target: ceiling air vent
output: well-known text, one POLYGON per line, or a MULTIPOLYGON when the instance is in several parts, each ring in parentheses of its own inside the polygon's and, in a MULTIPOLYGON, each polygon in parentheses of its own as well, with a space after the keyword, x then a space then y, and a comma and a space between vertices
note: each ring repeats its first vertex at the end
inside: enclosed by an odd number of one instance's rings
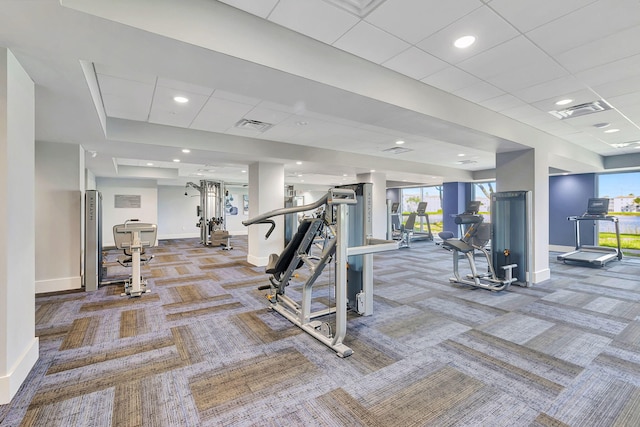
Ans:
POLYGON ((386 0, 325 0, 325 1, 343 9, 361 18, 363 18, 367 15, 374 9, 386 0))
POLYGON ((385 152, 393 154, 399 154, 409 152, 414 150, 408 148, 402 147, 393 147, 389 148, 382 151, 385 152))
POLYGON ((612 108, 606 101, 602 100, 598 100, 593 102, 585 103, 569 107, 565 109, 561 110, 556 110, 550 111, 548 112, 557 118, 562 120, 577 117, 609 110, 612 108))
POLYGON ((234 126, 241 129, 250 130, 259 132, 263 132, 271 128, 273 124, 268 123, 255 120, 241 119, 234 126))
POLYGON ((478 162, 474 160, 460 160, 462 161, 457 161, 456 164, 461 165, 465 165, 474 164, 478 162))

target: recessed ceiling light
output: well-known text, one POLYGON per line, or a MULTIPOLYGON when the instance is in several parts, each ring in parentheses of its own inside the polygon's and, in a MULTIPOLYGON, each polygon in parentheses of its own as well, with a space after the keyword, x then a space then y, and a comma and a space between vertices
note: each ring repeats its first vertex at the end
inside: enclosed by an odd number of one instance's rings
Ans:
POLYGON ((466 48, 472 45, 476 41, 475 37, 471 35, 467 35, 459 38, 454 42, 454 46, 461 49, 466 48))
POLYGON ((299 177, 300 177, 304 176, 301 174, 296 175, 299 177))
POLYGON ((460 157, 464 157, 466 155, 463 153, 461 153, 456 156, 460 157))
POLYGON ((303 163, 300 161, 296 161, 297 166, 298 165, 301 165, 303 163))
POLYGON ((558 101, 554 104, 560 106, 569 104, 570 103, 574 101, 571 99, 563 99, 558 101))
POLYGON ((347 177, 348 175, 347 174, 343 174, 343 177, 347 177))
POLYGON ((154 164, 150 162, 146 163, 147 166, 153 166, 154 164))
POLYGON ((611 123, 603 122, 601 123, 597 123, 593 125, 595 127, 600 129, 605 128, 611 125, 609 124, 611 123))
POLYGON ((609 129, 604 131, 604 133, 613 133, 618 132, 621 130, 619 129, 613 128, 615 129, 609 129))
POLYGON ((246 170, 242 170, 241 173, 246 173, 246 170))
POLYGON ((373 173, 377 171, 375 169, 371 169, 370 172, 373 173))
POLYGON ((190 100, 188 98, 181 96, 176 96, 173 98, 175 102, 180 103, 186 103, 190 100))
POLYGON ((182 152, 185 153, 189 153, 192 151, 189 149, 182 149, 182 152))
POLYGON ((400 145, 404 144, 406 142, 402 140, 399 140, 395 142, 395 144, 400 145))
POLYGON ((177 162, 176 163, 180 162, 180 159, 173 159, 173 162, 177 162))
POLYGON ((569 173, 562 173, 562 175, 567 176, 565 175, 569 175, 569 173))

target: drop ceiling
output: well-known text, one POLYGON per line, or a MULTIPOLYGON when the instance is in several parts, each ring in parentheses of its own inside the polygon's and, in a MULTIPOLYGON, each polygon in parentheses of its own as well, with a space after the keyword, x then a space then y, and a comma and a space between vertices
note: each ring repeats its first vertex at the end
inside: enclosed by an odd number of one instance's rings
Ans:
POLYGON ((121 170, 159 168, 176 170, 177 179, 157 179, 159 183, 175 184, 204 177, 246 184, 247 164, 260 160, 284 163, 287 183, 332 185, 373 170, 385 173, 389 181, 427 184, 485 176, 495 165, 495 153, 531 147, 550 150, 551 167, 578 172, 602 170, 602 156, 640 156, 640 42, 640 2, 633 0, 508 0, 443 2, 432 0, 262 0, 137 1, 135 6, 126 1, 38 0, 27 2, 7 0, 0 7, 0 44, 9 47, 37 84, 37 139, 81 144, 96 157, 87 156, 87 165, 100 177, 124 176, 121 170), (559 109, 555 101, 571 98, 570 106, 604 99, 613 109, 560 121, 548 112, 559 109), (474 34, 478 41, 465 51, 452 47, 453 39, 465 34, 474 34), (242 119, 272 124, 263 132, 235 126, 242 119), (409 151, 395 155, 388 150, 400 139, 409 151), (80 62, 91 65, 91 75, 82 72, 80 62), (178 95, 190 98, 185 105, 172 100, 178 95), (602 122, 611 123, 606 129, 593 126, 602 122))

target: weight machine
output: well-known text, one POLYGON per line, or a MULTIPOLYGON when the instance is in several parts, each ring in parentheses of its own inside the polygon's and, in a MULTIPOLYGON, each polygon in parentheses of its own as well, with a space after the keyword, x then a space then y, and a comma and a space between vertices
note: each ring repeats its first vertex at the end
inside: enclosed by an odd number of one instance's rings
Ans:
POLYGON ((121 295, 123 296, 128 295, 132 297, 138 297, 151 290, 146 289, 147 282, 141 275, 141 264, 147 264, 154 256, 144 256, 146 247, 150 247, 155 246, 157 234, 157 225, 148 223, 140 223, 138 219, 130 219, 121 224, 113 226, 113 231, 116 248, 124 250, 124 256, 118 257, 118 261, 123 267, 132 267, 132 275, 125 283, 125 291, 121 295))
POLYGON ((343 343, 346 334, 347 311, 351 310, 363 315, 373 315, 373 278, 372 253, 397 249, 398 245, 396 241, 372 239, 370 233, 371 200, 370 196, 371 184, 358 184, 349 188, 334 188, 313 204, 274 210, 242 222, 246 226, 263 223, 272 224, 265 237, 269 237, 276 226, 271 217, 307 211, 326 205, 324 218, 304 218, 290 242, 280 254, 271 254, 266 270, 270 277, 270 284, 258 288, 270 290, 267 296, 271 304, 270 308, 279 313, 307 333, 335 351, 340 358, 350 356, 354 351, 343 343), (331 261, 335 266, 335 306, 311 312, 313 284, 331 261), (311 275, 302 283, 302 299, 299 303, 286 295, 286 288, 294 277, 294 271, 304 265, 308 266, 311 275), (322 228, 327 233, 321 255, 317 257, 310 255, 311 246, 322 228), (335 325, 315 319, 335 313, 335 325), (369 233, 365 234, 367 226, 356 226, 363 222, 369 226, 369 233))
POLYGON ((456 216, 455 223, 464 228, 465 232, 461 239, 446 238, 442 243, 443 248, 453 251, 453 269, 454 277, 449 279, 451 283, 459 283, 495 291, 506 290, 512 283, 527 287, 531 285, 528 269, 532 264, 529 240, 532 232, 531 217, 531 193, 527 191, 513 191, 509 192, 491 193, 491 224, 484 223, 484 218, 476 212, 466 212, 456 216), (459 254, 463 254, 468 260, 471 272, 464 278, 460 276, 458 264, 459 254), (481 252, 487 262, 487 273, 479 273, 475 263, 475 251, 481 252), (491 253, 485 248, 491 240, 491 253))
POLYGON ((219 181, 201 180, 199 185, 192 182, 188 182, 185 187, 185 196, 189 195, 186 190, 191 186, 200 192, 200 204, 197 208, 196 214, 199 218, 198 222, 195 226, 200 228, 200 243, 206 246, 223 246, 224 251, 233 249, 230 242, 231 237, 226 229, 226 222, 225 197, 228 196, 228 191, 225 191, 224 183, 219 181))

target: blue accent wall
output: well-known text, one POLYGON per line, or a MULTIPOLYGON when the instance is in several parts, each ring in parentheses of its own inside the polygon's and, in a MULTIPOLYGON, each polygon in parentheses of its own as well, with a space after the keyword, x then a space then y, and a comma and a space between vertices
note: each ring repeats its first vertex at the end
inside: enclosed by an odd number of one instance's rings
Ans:
POLYGON ((450 182, 448 183, 443 183, 443 230, 453 232, 455 237, 459 237, 459 228, 454 221, 454 216, 464 211, 466 207, 466 203, 470 196, 470 184, 458 182, 450 182))
MULTIPOLYGON (((549 243, 552 245, 575 246, 575 238, 574 223, 567 220, 568 216, 582 215, 586 210, 589 198, 596 197, 597 185, 597 176, 593 174, 579 174, 577 175, 555 176, 549 177, 549 243)), ((581 244, 588 245, 594 245, 595 237, 595 230, 587 220, 581 223, 581 244)))

